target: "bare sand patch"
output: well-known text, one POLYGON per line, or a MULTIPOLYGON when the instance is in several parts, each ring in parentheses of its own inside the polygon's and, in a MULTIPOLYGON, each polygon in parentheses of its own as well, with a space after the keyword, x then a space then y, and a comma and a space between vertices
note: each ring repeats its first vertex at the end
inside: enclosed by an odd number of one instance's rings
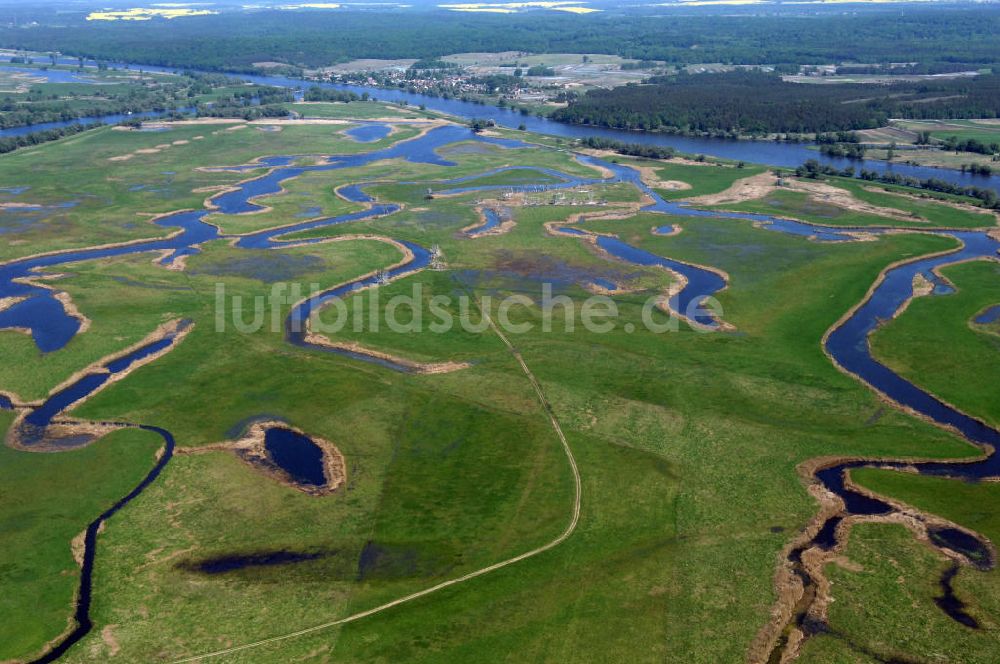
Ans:
POLYGON ((934 291, 934 284, 922 274, 918 273, 913 276, 912 282, 913 298, 928 296, 934 291))
POLYGON ((517 225, 515 221, 508 216, 503 216, 500 223, 496 226, 488 230, 480 232, 475 232, 480 228, 486 225, 488 221, 485 213, 486 209, 490 209, 499 216, 501 214, 498 209, 498 201, 483 201, 483 204, 475 209, 479 216, 478 221, 461 229, 460 233, 467 236, 473 236, 477 238, 506 234, 510 231, 517 225))
POLYGON ((308 333, 305 339, 307 343, 321 347, 344 351, 379 359, 385 360, 404 367, 409 371, 416 374, 440 374, 449 373, 471 367, 471 363, 451 361, 433 362, 420 362, 382 351, 371 349, 354 342, 334 342, 324 335, 313 333, 308 333))
POLYGON ((114 634, 114 629, 118 626, 114 624, 107 624, 101 631, 101 638, 108 650, 108 656, 113 657, 117 655, 120 650, 120 646, 114 634))
POLYGON ((886 194, 921 202, 930 202, 960 210, 983 214, 985 218, 993 217, 995 221, 1000 221, 1000 213, 993 211, 968 203, 940 199, 929 196, 923 197, 918 194, 894 190, 890 191, 874 186, 865 186, 864 189, 873 193, 886 194))
POLYGON ((10 297, 6 297, 0 298, 0 313, 27 299, 26 297, 20 296, 14 296, 10 297))
POLYGON ((587 163, 580 160, 580 154, 574 155, 574 160, 578 163, 588 168, 598 171, 600 175, 603 179, 611 179, 615 178, 614 172, 608 168, 598 163, 587 163))
POLYGON ((670 224, 670 230, 666 231, 660 230, 666 227, 652 227, 650 232, 654 235, 666 237, 676 236, 682 232, 682 227, 678 224, 670 224))
POLYGON ((654 167, 625 163, 624 165, 639 172, 642 182, 653 189, 661 189, 673 191, 688 190, 692 188, 689 183, 677 180, 664 180, 660 179, 654 167))
POLYGON ((197 118, 181 120, 150 122, 144 122, 142 126, 150 128, 167 128, 179 126, 202 125, 241 124, 245 124, 246 120, 234 118, 223 118, 205 117, 203 118, 197 118))
MULTIPOLYGON (((858 199, 849 191, 821 181, 799 178, 787 178, 783 189, 807 193, 810 199, 850 211, 882 217, 899 221, 927 223, 923 218, 909 214, 897 209, 875 205, 858 199)), ((772 173, 764 172, 735 182, 723 192, 687 198, 684 202, 702 205, 726 205, 761 199, 778 189, 777 179, 772 173)))
POLYGON ((187 261, 191 254, 182 254, 170 262, 164 265, 167 270, 178 272, 183 272, 187 266, 187 261))
POLYGON ((855 212, 885 217, 902 221, 915 222, 927 222, 923 218, 905 213, 897 209, 875 205, 858 199, 849 191, 823 182, 799 178, 790 178, 787 182, 790 189, 809 193, 811 198, 820 201, 855 212))
POLYGON ((27 203, 21 202, 0 202, 0 209, 10 209, 14 210, 23 209, 36 209, 44 206, 37 204, 27 203))
POLYGON ((698 196, 686 198, 685 202, 703 205, 716 205, 740 203, 750 200, 755 200, 763 197, 776 189, 776 179, 773 174, 766 172, 737 180, 726 190, 713 194, 705 194, 698 196))
POLYGON ((80 327, 77 334, 81 334, 89 330, 92 321, 82 313, 77 307, 68 292, 60 291, 53 294, 55 298, 61 303, 66 313, 70 316, 77 319, 80 323, 80 327))

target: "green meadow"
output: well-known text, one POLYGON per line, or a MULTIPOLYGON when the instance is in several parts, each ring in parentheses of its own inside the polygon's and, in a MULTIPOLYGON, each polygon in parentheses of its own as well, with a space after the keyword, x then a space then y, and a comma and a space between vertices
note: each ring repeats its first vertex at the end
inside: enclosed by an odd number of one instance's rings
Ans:
MULTIPOLYGON (((607 259, 581 238, 549 235, 544 225, 576 215, 619 211, 641 200, 635 187, 610 182, 589 187, 602 204, 507 205, 514 227, 504 234, 471 238, 460 231, 479 219, 476 207, 503 190, 427 197, 427 189, 552 182, 535 167, 586 177, 599 176, 554 140, 509 131, 536 144, 508 150, 462 141, 439 150, 455 167, 389 160, 287 180, 282 193, 257 200, 268 212, 207 219, 236 235, 364 209, 336 195, 338 187, 364 182, 378 202, 400 204, 397 214, 282 237, 342 239, 260 252, 238 249, 227 239, 208 243, 179 270, 165 270, 148 254, 60 266, 54 286, 67 292, 92 326, 58 352, 42 355, 22 332, 0 331, 0 389, 40 401, 73 373, 140 340, 168 319, 191 318, 195 328, 173 350, 73 408, 74 418, 153 424, 173 432, 179 450, 157 481, 110 521, 98 539, 91 633, 65 655, 65 662, 168 661, 293 632, 355 614, 545 545, 565 530, 573 509, 574 483, 569 461, 531 384, 505 344, 483 324, 480 306, 525 328, 510 335, 562 426, 583 481, 580 522, 568 540, 536 556, 360 620, 219 658, 226 662, 667 661, 710 664, 741 661, 774 604, 773 576, 781 551, 818 509, 794 469, 805 460, 824 455, 959 458, 976 451, 954 435, 885 405, 868 388, 836 370, 819 347, 824 332, 863 297, 882 269, 894 261, 952 248, 954 241, 925 234, 893 234, 871 242, 824 244, 760 229, 745 221, 648 214, 580 223, 651 252, 726 271, 729 286, 716 296, 734 333, 704 333, 683 323, 658 334, 643 324, 648 302, 674 285, 673 274, 607 259), (361 234, 437 246, 443 264, 345 299, 345 317, 329 306, 318 321, 343 324, 327 336, 418 361, 466 360, 472 367, 444 375, 407 374, 286 341, 282 324, 295 298, 271 298, 272 293, 330 288, 401 260, 396 246, 361 234), (227 450, 194 453, 194 448, 240 437, 251 418, 278 418, 335 444, 347 460, 347 483, 330 496, 314 497, 275 481, 227 450), (392 296, 443 297, 454 326, 435 332, 405 308, 395 313, 408 332, 366 325, 373 316, 384 321, 392 296), (594 277, 623 286, 610 298, 618 314, 610 332, 589 331, 565 309, 582 307, 594 277), (306 553, 304 561, 208 574, 197 566, 218 556, 306 553), (543 326, 545 283, 562 299, 550 331, 543 326), (679 235, 654 236, 652 226, 679 224, 679 235), (251 325, 254 299, 261 299, 262 325, 251 325), (503 297, 519 295, 518 304, 501 311, 503 297), (441 181, 481 175, 456 186, 441 181)), ((209 192, 260 174, 205 171, 270 155, 322 155, 375 150, 416 135, 408 124, 378 143, 356 143, 337 125, 284 125, 280 133, 231 123, 174 126, 162 133, 99 130, 0 157, 0 180, 32 187, 16 201, 79 203, 7 236, 0 261, 48 251, 167 235, 149 217, 176 209, 200 209, 209 192)), ((0 447, 1 586, 12 589, 0 603, 0 660, 30 659, 67 626, 77 576, 69 541, 148 470, 160 440, 129 429, 73 451, 41 455, 0 447)), ((847 553, 865 573, 835 570, 837 600, 831 623, 876 653, 919 656, 928 638, 955 646, 949 653, 990 653, 990 634, 967 636, 932 603, 940 557, 889 526, 859 527, 847 553), (887 608, 871 626, 850 612, 871 602, 887 608), (910 634, 915 613, 927 621, 919 634, 910 634), (904 582, 890 584, 894 561, 904 582)), ((920 300, 874 338, 878 356, 895 354, 901 373, 984 417, 996 415, 975 393, 990 380, 996 338, 967 324, 996 294, 996 265, 977 263, 946 270, 959 294, 920 300), (976 365, 950 393, 936 381, 933 349, 945 338, 976 365)), ((879 490, 990 535, 1000 495, 986 486, 934 492, 928 479, 866 469, 855 476, 879 490), (980 515, 970 514, 964 492, 974 492, 980 515)), ((781 192, 740 207, 826 223, 905 225, 781 192)), ((643 162, 664 178, 692 185, 675 196, 717 193, 765 168, 643 162)), ((936 225, 981 226, 985 215, 887 193, 850 190, 879 204, 922 214, 936 225)), ((802 662, 866 661, 838 638, 808 640, 802 662)), ((999 610, 975 583, 984 574, 963 569, 957 583, 986 621, 999 610)), ((360 102, 335 106, 328 117, 385 117, 398 109, 360 102)))
POLYGON ((979 260, 945 267, 940 273, 954 285, 956 293, 915 299, 901 316, 884 326, 873 338, 872 347, 876 356, 901 375, 927 388, 948 402, 960 407, 963 411, 990 422, 994 426, 1000 425, 1000 387, 996 380, 1000 367, 1000 337, 993 326, 977 324, 975 320, 981 312, 1000 302, 1000 261, 979 260))

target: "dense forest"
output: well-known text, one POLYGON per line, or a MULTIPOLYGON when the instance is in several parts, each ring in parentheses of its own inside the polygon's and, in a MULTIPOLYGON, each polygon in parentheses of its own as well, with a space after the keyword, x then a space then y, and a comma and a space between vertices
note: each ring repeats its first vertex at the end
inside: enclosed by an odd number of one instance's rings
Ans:
MULTIPOLYGON (((662 60, 674 63, 813 64, 836 62, 886 63, 891 62, 1000 63, 1000 10, 987 6, 963 8, 908 8, 905 14, 886 8, 867 8, 849 13, 826 11, 810 14, 751 15, 732 9, 725 14, 681 14, 640 16, 615 13, 581 16, 536 12, 509 15, 465 14, 433 10, 302 12, 274 11, 234 12, 171 21, 117 22, 84 21, 84 13, 67 11, 22 15, 19 26, 29 19, 38 23, 30 28, 0 27, 0 46, 45 51, 55 48, 66 53, 106 60, 245 72, 257 62, 278 62, 310 68, 358 58, 434 58, 457 52, 495 52, 513 50, 541 53, 608 53, 641 60, 662 60)), ((0 19, 15 9, 0 9, 0 19)))
POLYGON ((890 117, 925 118, 1000 117, 1000 76, 988 75, 960 79, 894 83, 890 85, 860 84, 819 85, 784 82, 778 75, 755 71, 735 71, 724 73, 653 77, 646 85, 628 85, 610 90, 594 89, 553 114, 554 119, 566 122, 630 129, 733 136, 778 133, 806 133, 856 130, 883 126, 890 117))

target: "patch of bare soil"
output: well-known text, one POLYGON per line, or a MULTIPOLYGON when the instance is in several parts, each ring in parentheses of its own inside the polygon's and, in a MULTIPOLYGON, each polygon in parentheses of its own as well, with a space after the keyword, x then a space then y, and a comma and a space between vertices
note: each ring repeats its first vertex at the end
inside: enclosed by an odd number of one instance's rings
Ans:
POLYGON ((7 309, 13 306, 26 299, 25 297, 4 297, 0 299, 0 313, 7 309))
POLYGON ((0 202, 0 209, 35 209, 41 206, 37 204, 18 202, 0 202))
POLYGON ((77 308, 70 295, 64 291, 55 292, 53 297, 62 304, 67 315, 77 319, 80 323, 80 327, 77 334, 85 333, 91 326, 91 320, 87 317, 77 308))
POLYGON ((981 207, 968 203, 939 199, 931 197, 923 197, 919 195, 900 191, 887 191, 876 186, 866 186, 864 189, 873 193, 887 194, 920 202, 930 202, 960 210, 976 213, 980 213, 987 217, 992 213, 995 219, 1000 223, 1000 213, 993 211, 992 212, 981 207))
POLYGON ((808 192, 814 200, 821 201, 851 211, 885 217, 902 221, 915 222, 926 222, 923 218, 906 213, 897 209, 879 206, 863 201, 855 197, 850 191, 819 181, 797 178, 791 178, 786 182, 789 189, 808 192))
POLYGON ((639 172, 642 182, 653 189, 660 189, 674 191, 687 190, 693 188, 690 184, 686 182, 678 180, 661 180, 658 175, 655 168, 648 166, 643 166, 627 163, 623 165, 639 172))
POLYGON ((934 291, 934 284, 922 274, 918 273, 914 275, 912 280, 913 298, 928 296, 934 291))
POLYGON ((114 628, 118 625, 110 624, 104 627, 101 631, 101 638, 108 650, 108 656, 113 657, 117 655, 120 651, 120 645, 114 635, 114 628))
POLYGON ((227 185, 211 185, 197 188, 192 190, 192 193, 217 193, 229 190, 231 186, 227 185))
POLYGON ((613 179, 615 176, 614 172, 606 167, 596 163, 586 163, 580 160, 580 154, 574 154, 574 160, 578 163, 588 168, 598 171, 602 179, 613 179))
POLYGON ((453 361, 431 362, 420 362, 385 352, 367 348, 355 342, 334 342, 322 334, 310 333, 305 338, 305 342, 318 346, 346 351, 379 359, 383 359, 400 365, 417 374, 440 374, 449 373, 471 367, 471 363, 453 361))
POLYGON ((461 229, 460 233, 464 235, 468 235, 473 232, 477 238, 506 234, 510 231, 517 225, 515 221, 508 216, 503 216, 500 224, 489 230, 477 233, 476 230, 486 225, 488 221, 485 213, 485 209, 492 209, 496 214, 500 214, 499 210, 502 206, 501 201, 491 200, 482 201, 482 205, 476 208, 479 217, 478 221, 461 229))
POLYGON ((682 227, 678 224, 672 224, 669 231, 665 231, 659 230, 664 227, 652 227, 650 232, 654 235, 665 237, 675 236, 682 232, 682 227))
POLYGON ((730 187, 723 191, 713 194, 706 194, 685 199, 686 202, 703 205, 718 205, 740 203, 750 200, 755 200, 763 197, 775 190, 777 180, 773 174, 766 172, 735 181, 730 187))

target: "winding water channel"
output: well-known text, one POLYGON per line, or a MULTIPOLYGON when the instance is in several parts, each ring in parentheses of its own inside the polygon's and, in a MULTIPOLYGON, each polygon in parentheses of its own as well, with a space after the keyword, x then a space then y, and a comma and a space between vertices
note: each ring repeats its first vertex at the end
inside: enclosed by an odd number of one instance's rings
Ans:
MULTIPOLYGON (((302 91, 306 87, 316 85, 325 88, 351 91, 359 95, 366 94, 381 100, 418 106, 466 119, 488 119, 503 127, 516 128, 523 124, 527 131, 570 139, 577 139, 596 136, 631 143, 672 147, 688 154, 700 154, 794 169, 808 159, 814 159, 841 169, 852 167, 880 172, 892 172, 921 179, 935 178, 962 185, 990 188, 1000 194, 1000 175, 986 176, 960 172, 955 170, 887 163, 879 160, 851 160, 824 155, 805 143, 786 143, 767 141, 749 141, 679 136, 559 123, 546 118, 522 114, 509 108, 413 93, 402 90, 316 82, 277 76, 238 74, 238 78, 254 83, 302 91)), ((149 65, 119 64, 115 66, 148 72, 175 73, 173 69, 149 65)), ((88 118, 81 121, 88 123, 101 122, 112 124, 124 120, 120 115, 103 118, 88 118)), ((60 65, 77 67, 77 58, 64 57, 56 59, 60 65)), ((28 133, 25 127, 0 131, 0 135, 28 133)), ((69 124, 76 121, 50 124, 47 128, 69 124)), ((85 61, 86 67, 97 67, 96 61, 85 61)), ((0 54, 0 61, 9 61, 11 55, 0 54)), ((146 117, 157 115, 150 111, 146 117)))
MULTIPOLYGON (((285 235, 394 214, 398 205, 376 203, 364 190, 364 182, 339 188, 340 195, 369 206, 363 211, 237 236, 224 235, 204 219, 210 214, 240 215, 261 209, 253 199, 281 192, 281 183, 302 173, 353 168, 391 157, 444 166, 453 165, 438 154, 438 149, 455 141, 475 140, 517 150, 523 143, 479 136, 464 127, 447 125, 379 150, 355 155, 331 155, 317 165, 298 166, 287 156, 272 157, 258 164, 221 167, 232 170, 268 169, 264 174, 209 199, 206 209, 165 215, 154 223, 177 231, 165 238, 27 257, 0 265, 0 297, 24 298, 0 314, 0 328, 28 329, 39 349, 48 353, 62 348, 79 332, 80 322, 47 287, 24 282, 56 266, 146 252, 163 252, 160 263, 166 265, 195 252, 204 241, 224 239, 241 249, 273 249, 329 241, 325 238, 286 240, 285 235)), ((1000 445, 1000 431, 954 408, 896 374, 871 356, 868 335, 913 297, 913 277, 954 262, 979 258, 996 258, 1000 244, 982 231, 940 231, 932 233, 953 238, 962 246, 951 253, 918 258, 887 270, 865 301, 832 330, 822 343, 836 365, 894 402, 956 432, 981 448, 1000 445)), ((93 436, 67 439, 49 436, 48 430, 68 410, 138 362, 168 350, 179 337, 175 332, 120 356, 50 396, 43 405, 32 408, 20 406, 19 441, 23 448, 52 443, 68 449, 91 441, 93 436)), ((557 182, 530 186, 534 191, 617 181, 630 182, 654 201, 642 209, 652 213, 755 221, 765 229, 827 241, 850 241, 850 229, 818 226, 765 216, 700 210, 667 201, 643 183, 636 170, 590 157, 580 157, 582 162, 610 170, 614 178, 576 178, 560 172, 545 172, 557 182)), ((559 232, 592 241, 612 259, 636 265, 665 267, 685 277, 684 287, 670 297, 670 309, 683 314, 726 286, 726 280, 718 271, 653 254, 608 235, 603 235, 572 225, 560 225, 559 232)), ((332 299, 414 273, 430 265, 431 252, 415 243, 401 242, 410 255, 383 275, 367 275, 312 296, 294 306, 286 320, 286 340, 300 347, 338 353, 402 372, 410 368, 383 358, 310 344, 304 328, 309 317, 332 299)), ((170 432, 147 424, 99 423, 111 427, 134 426, 157 433, 164 439, 164 450, 147 476, 130 492, 87 526, 74 629, 37 662, 55 661, 93 627, 89 613, 98 529, 153 481, 171 459, 175 442, 170 432)), ((849 515, 887 514, 896 509, 886 501, 856 492, 844 483, 845 471, 867 463, 859 460, 840 463, 818 471, 817 480, 844 501, 845 509, 830 519, 811 543, 792 552, 790 559, 795 565, 808 545, 829 548, 837 543, 836 525, 849 515)), ((879 466, 916 468, 921 473, 976 479, 1000 476, 1000 458, 991 454, 978 461, 918 463, 879 461, 879 466)), ((975 535, 956 529, 936 529, 932 542, 990 566, 989 547, 975 535)), ((716 328, 720 322, 708 314, 689 316, 696 324, 716 328)), ((961 606, 951 610, 945 601, 941 606, 961 621, 961 606)), ((433 183, 435 187, 461 184, 460 179, 433 183)), ((816 583, 799 565, 804 584, 816 583)), ((19 407, 4 396, 0 407, 19 407)), ((512 189, 508 184, 476 189, 512 189)), ((865 232, 884 233, 888 230, 865 228, 865 232)), ((309 480, 307 470, 297 471, 309 480)))

